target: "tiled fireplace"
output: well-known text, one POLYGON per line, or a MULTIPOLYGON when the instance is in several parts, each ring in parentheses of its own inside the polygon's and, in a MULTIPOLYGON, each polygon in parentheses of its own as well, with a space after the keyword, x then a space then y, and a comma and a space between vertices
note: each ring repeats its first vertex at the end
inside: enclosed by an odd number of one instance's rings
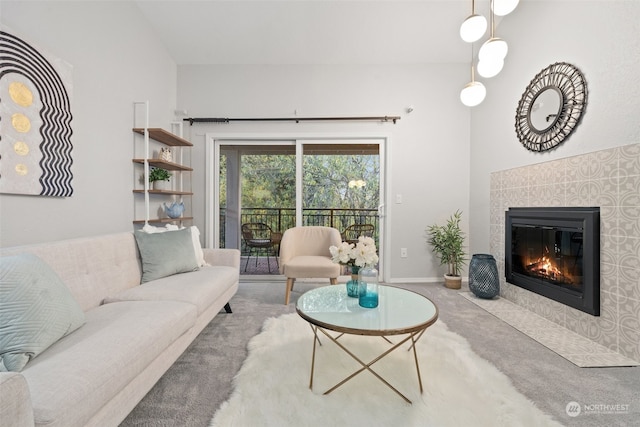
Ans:
POLYGON ((640 361, 640 144, 634 144, 567 158, 491 173, 491 251, 497 260, 501 279, 501 296, 553 322, 634 360, 640 361), (512 208, 545 207, 600 207, 600 316, 594 316, 507 282, 505 278, 505 212, 512 208))

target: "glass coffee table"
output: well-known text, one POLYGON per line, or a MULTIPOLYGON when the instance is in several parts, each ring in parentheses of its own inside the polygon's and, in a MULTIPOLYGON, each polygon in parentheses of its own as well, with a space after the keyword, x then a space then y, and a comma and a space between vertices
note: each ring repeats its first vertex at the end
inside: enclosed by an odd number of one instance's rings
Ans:
POLYGON ((320 342, 319 332, 327 337, 360 364, 360 368, 323 393, 328 394, 362 372, 368 371, 390 388, 407 402, 412 403, 408 398, 372 369, 373 365, 406 342, 410 342, 410 348, 413 352, 420 391, 422 393, 423 389, 416 347, 416 343, 428 327, 435 323, 438 317, 438 309, 431 300, 415 292, 390 286, 379 286, 379 306, 373 309, 360 307, 357 298, 349 297, 344 285, 333 285, 314 289, 303 294, 297 301, 296 312, 311 325, 314 335, 309 388, 313 388, 316 346, 320 342), (338 340, 344 334, 374 336, 381 336, 391 345, 388 349, 367 363, 361 360, 338 340), (397 343, 393 343, 387 337, 396 335, 401 336, 397 343), (327 331, 338 332, 333 334, 327 331))

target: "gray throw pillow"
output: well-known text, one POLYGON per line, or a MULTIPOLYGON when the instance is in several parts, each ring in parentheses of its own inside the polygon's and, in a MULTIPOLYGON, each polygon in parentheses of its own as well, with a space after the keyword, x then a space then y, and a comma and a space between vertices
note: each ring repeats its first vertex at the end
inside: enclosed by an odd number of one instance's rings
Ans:
POLYGON ((57 341, 83 325, 85 321, 84 313, 66 286, 53 270, 41 259, 34 255, 26 253, 17 256, 0 257, 0 371, 21 371, 28 362, 57 341))
POLYGON ((142 262, 142 276, 141 283, 144 283, 174 274, 198 270, 198 265, 195 253, 190 228, 185 228, 180 230, 161 233, 146 233, 139 230, 135 232, 135 236, 142 262))

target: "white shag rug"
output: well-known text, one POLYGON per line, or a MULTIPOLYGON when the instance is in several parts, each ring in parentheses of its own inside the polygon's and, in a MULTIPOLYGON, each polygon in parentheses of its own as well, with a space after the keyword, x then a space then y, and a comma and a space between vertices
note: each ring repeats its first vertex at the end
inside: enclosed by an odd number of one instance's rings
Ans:
MULTIPOLYGON (((474 426, 478 427, 517 426, 561 426, 514 388, 509 379, 491 364, 474 353, 464 338, 450 331, 441 320, 428 328, 418 343, 418 353, 424 392, 420 395, 413 355, 406 343, 371 367, 412 401, 412 406, 367 371, 361 373, 328 395, 322 395, 325 391, 359 368, 359 364, 327 338, 321 335, 322 346, 317 346, 313 392, 309 386, 313 333, 308 323, 294 313, 266 320, 261 333, 251 339, 248 345, 249 355, 234 380, 234 390, 229 400, 223 403, 210 422, 212 427, 302 426, 306 427, 345 426, 474 426)), ((390 346, 382 338, 345 335, 339 341, 367 362, 390 346)), ((396 343, 399 337, 391 337, 396 343)))

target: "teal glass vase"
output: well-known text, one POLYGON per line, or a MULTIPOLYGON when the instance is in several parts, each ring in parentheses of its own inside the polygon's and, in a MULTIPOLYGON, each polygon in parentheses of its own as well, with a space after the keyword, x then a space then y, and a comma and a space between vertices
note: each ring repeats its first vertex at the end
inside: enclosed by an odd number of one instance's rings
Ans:
POLYGON ((359 288, 359 306, 366 308, 375 308, 379 305, 378 282, 378 270, 371 266, 365 266, 359 270, 358 276, 359 288))
POLYGON ((350 266, 351 274, 351 279, 346 283, 347 295, 355 298, 359 297, 359 290, 358 273, 360 269, 358 266, 352 265, 354 266, 350 266))

